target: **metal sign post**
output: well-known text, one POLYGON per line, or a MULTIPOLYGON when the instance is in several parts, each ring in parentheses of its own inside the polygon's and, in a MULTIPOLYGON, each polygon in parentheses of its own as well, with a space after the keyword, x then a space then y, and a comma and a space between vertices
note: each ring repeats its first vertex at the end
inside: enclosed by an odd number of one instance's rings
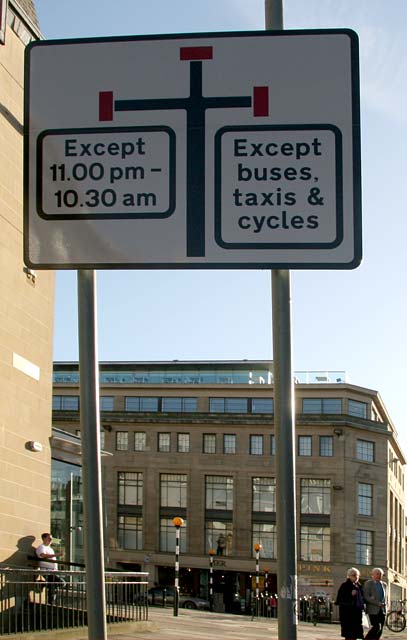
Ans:
MULTIPOLYGON (((295 456, 294 439, 295 435, 294 412, 294 387, 292 371, 291 336, 291 305, 290 274, 289 270, 273 270, 272 274, 273 340, 274 403, 275 410, 274 417, 276 444, 276 503, 277 551, 278 615, 278 638, 295 640, 297 636, 298 617, 297 612, 297 567, 295 489, 295 456)), ((283 13, 282 0, 266 0, 265 7, 266 29, 283 30, 283 13)))
POLYGON ((276 512, 277 534, 277 573, 279 604, 278 622, 279 638, 295 640, 297 631, 297 566, 295 497, 294 414, 294 394, 291 356, 291 311, 290 272, 286 270, 272 271, 273 337, 274 402, 275 412, 274 417, 276 444, 276 512))
POLYGON ((84 536, 86 575, 86 591, 88 622, 88 640, 107 640, 104 572, 102 508, 100 445, 99 382, 99 371, 97 341, 95 271, 79 270, 78 275, 79 362, 80 382, 80 414, 82 449, 83 500, 84 512, 84 536))

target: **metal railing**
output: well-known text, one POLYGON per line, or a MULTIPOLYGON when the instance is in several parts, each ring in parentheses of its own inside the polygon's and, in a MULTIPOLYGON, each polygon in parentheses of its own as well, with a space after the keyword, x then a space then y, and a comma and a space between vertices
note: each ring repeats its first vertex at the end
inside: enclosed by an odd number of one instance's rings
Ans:
POLYGON ((260 617, 273 618, 278 618, 278 602, 276 598, 272 596, 266 595, 261 592, 257 598, 254 593, 251 600, 251 615, 253 619, 260 617))
MULTIPOLYGON (((317 597, 308 596, 299 598, 297 605, 297 612, 299 620, 306 622, 310 622, 315 625, 322 622, 326 623, 330 623, 334 620, 333 602, 328 597, 317 597)), ((251 611, 252 619, 259 617, 274 618, 278 618, 278 598, 260 593, 259 597, 253 596, 251 603, 251 611)))
MULTIPOLYGON (((0 636, 28 632, 46 631, 87 626, 87 593, 86 576, 84 571, 62 571, 54 572, 31 569, 0 568, 0 636)), ((148 620, 147 587, 148 573, 120 572, 109 571, 105 573, 106 615, 108 624, 143 621, 148 620)))

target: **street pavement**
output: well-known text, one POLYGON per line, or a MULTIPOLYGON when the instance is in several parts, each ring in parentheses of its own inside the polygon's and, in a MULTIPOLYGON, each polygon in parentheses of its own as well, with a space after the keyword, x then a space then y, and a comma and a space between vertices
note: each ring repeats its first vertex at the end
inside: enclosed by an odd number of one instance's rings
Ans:
MULTIPOLYGON (((186 610, 180 610, 178 616, 174 618, 172 610, 155 607, 149 607, 149 623, 136 623, 121 625, 109 626, 107 636, 109 640, 247 640, 294 640, 292 639, 279 637, 277 619, 258 619, 253 620, 247 616, 243 616, 186 610)), ((340 640, 340 628, 338 624, 330 624, 320 623, 315 626, 311 623, 300 622, 298 626, 297 635, 298 640, 326 640, 335 639, 340 640)), ((58 635, 58 638, 68 638, 72 640, 94 640, 88 636, 87 630, 75 631, 71 630, 68 635, 58 635)), ((386 627, 381 640, 404 640, 407 635, 391 633, 386 627)))

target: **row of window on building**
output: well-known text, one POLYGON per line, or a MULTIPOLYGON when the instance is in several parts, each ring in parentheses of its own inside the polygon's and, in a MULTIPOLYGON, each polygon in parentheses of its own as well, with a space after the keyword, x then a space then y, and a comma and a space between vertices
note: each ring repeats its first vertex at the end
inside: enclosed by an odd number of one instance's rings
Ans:
MULTIPOLYGON (((300 514, 316 514, 331 515, 331 479, 301 478, 300 483, 300 514)), ((234 478, 230 476, 216 476, 206 475, 205 480, 205 508, 232 512, 234 500, 234 478)), ((160 478, 160 507, 187 508, 187 474, 175 474, 161 473, 160 478)), ((261 512, 276 513, 276 482, 274 477, 253 477, 252 482, 252 512, 261 512)), ((143 472, 118 472, 118 483, 119 505, 126 505, 143 506, 143 472)), ((357 514, 364 516, 373 516, 373 483, 357 482, 357 514)))
MULTIPOLYGON (((233 521, 234 479, 230 476, 205 476, 205 507, 207 513, 220 512, 218 517, 205 518, 205 552, 214 549, 218 555, 234 555, 233 521)), ((118 472, 119 491, 118 544, 122 549, 143 549, 143 472, 118 472), (124 511, 130 508, 134 509, 132 513, 124 511), (133 512, 138 506, 139 512, 133 512)), ((276 487, 275 478, 267 477, 253 477, 252 482, 252 545, 248 553, 254 556, 254 544, 261 543, 261 557, 276 559, 276 529, 275 518, 266 518, 267 514, 275 516, 276 504, 276 487)), ((181 538, 181 552, 188 552, 187 517, 187 475, 162 473, 160 477, 160 508, 165 510, 170 507, 184 519, 181 538)), ((327 562, 331 561, 330 528, 329 523, 311 524, 300 522, 299 556, 301 560, 327 562)), ((331 512, 331 480, 303 478, 300 481, 300 513, 305 516, 310 514, 328 517, 331 512)), ((371 564, 373 556, 373 545, 374 531, 357 529, 355 544, 356 554, 355 561, 361 564, 371 564)), ((175 533, 171 518, 165 513, 160 513, 159 548, 161 552, 174 551, 175 533)), ((363 516, 373 516, 373 485, 368 483, 357 483, 357 514, 363 516)))
MULTIPOLYGON (((334 437, 330 435, 298 435, 297 440, 297 456, 314 456, 317 449, 319 457, 334 457, 334 437), (318 438, 318 445, 315 451, 315 439, 318 438)), ((238 434, 229 434, 203 433, 202 437, 201 452, 205 454, 219 454, 232 455, 238 453, 238 434)), ((155 435, 157 439, 154 449, 159 452, 168 453, 175 451, 179 453, 188 453, 192 451, 190 433, 186 432, 175 433, 167 432, 159 432, 155 435)), ((151 441, 148 445, 148 435, 146 431, 133 431, 115 431, 115 447, 117 451, 127 451, 131 449, 137 452, 152 451, 153 447, 151 441)), ((268 435, 260 434, 249 434, 248 451, 249 455, 275 455, 275 434, 268 435)), ((375 462, 375 442, 359 439, 356 442, 356 459, 368 462, 375 462)), ((102 439, 101 444, 102 448, 106 448, 106 435, 103 431, 101 435, 102 439)))
MULTIPOLYGON (((99 384, 122 384, 126 385, 155 384, 186 384, 190 385, 221 384, 233 385, 240 384, 272 384, 272 373, 268 366, 253 370, 230 367, 223 369, 211 369, 206 367, 202 368, 195 366, 191 369, 175 369, 171 364, 168 368, 158 369, 150 369, 146 368, 136 371, 99 371, 99 384)), ((79 384, 80 376, 78 371, 62 371, 55 368, 53 375, 53 382, 59 384, 79 384)), ((344 382, 346 377, 345 372, 314 372, 324 374, 324 382, 331 379, 337 382, 344 382)), ((296 380, 306 378, 304 382, 318 382, 318 378, 314 379, 309 372, 296 372, 296 380)))
MULTIPOLYGON (((199 412, 199 401, 208 401, 208 409, 210 413, 235 413, 274 414, 274 398, 221 398, 171 397, 127 396, 124 400, 124 411, 133 412, 175 412, 188 413, 199 412)), ((302 398, 302 414, 342 414, 344 409, 344 399, 340 398, 302 398)), ((53 410, 79 411, 79 396, 69 395, 53 395, 53 410)), ((362 418, 368 418, 368 404, 348 398, 345 409, 347 414, 362 418)), ((100 396, 100 409, 107 412, 115 410, 115 396, 100 396)))

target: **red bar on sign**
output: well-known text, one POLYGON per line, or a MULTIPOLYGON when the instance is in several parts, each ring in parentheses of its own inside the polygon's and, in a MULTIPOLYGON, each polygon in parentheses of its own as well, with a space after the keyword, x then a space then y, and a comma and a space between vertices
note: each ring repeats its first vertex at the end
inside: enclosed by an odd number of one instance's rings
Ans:
POLYGON ((259 86, 253 88, 253 115, 256 117, 263 117, 269 115, 269 88, 266 86, 259 86))
POLYGON ((103 91, 99 93, 99 121, 113 121, 113 91, 103 91))
POLYGON ((202 46, 198 47, 180 47, 180 60, 208 60, 213 58, 213 46, 202 46))

